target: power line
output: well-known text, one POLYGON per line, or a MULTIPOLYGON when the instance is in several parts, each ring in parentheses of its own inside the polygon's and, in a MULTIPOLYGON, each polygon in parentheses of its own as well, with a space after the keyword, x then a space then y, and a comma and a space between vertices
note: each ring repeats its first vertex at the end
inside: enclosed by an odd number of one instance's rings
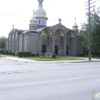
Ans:
MULTIPOLYGON (((0 13, 0 15, 9 16, 20 17, 27 18, 31 18, 33 17, 26 16, 16 15, 12 14, 0 13)), ((62 19, 62 22, 69 23, 73 23, 75 22, 63 21, 62 19)), ((49 19, 51 21, 57 21, 59 20, 49 19)), ((80 24, 79 22, 78 24, 80 24)))
POLYGON ((19 17, 31 18, 32 17, 26 16, 16 15, 10 14, 0 13, 0 15, 8 16, 12 16, 19 17))

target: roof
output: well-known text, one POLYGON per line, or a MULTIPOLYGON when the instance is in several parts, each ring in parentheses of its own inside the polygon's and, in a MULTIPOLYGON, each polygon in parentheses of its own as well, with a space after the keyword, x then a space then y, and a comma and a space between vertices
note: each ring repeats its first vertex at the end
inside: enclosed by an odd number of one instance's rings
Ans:
POLYGON ((37 31, 33 31, 27 30, 28 31, 24 31, 23 34, 28 33, 39 33, 37 31))
POLYGON ((37 32, 41 32, 42 30, 46 28, 47 27, 42 27, 44 28, 37 29, 37 32))
POLYGON ((18 34, 20 34, 24 32, 26 30, 22 30, 16 29, 18 30, 18 34))

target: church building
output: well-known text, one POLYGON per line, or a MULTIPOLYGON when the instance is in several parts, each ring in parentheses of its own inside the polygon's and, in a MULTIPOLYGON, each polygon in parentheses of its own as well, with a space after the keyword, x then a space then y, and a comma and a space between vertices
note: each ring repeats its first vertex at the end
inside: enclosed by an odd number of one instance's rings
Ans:
POLYGON ((43 8, 43 0, 38 0, 39 3, 38 8, 36 11, 33 11, 33 16, 31 20, 30 19, 29 30, 21 30, 13 28, 10 32, 6 41, 6 48, 5 46, 6 51, 16 54, 19 51, 30 51, 31 53, 36 55, 38 53, 40 55, 42 55, 44 53, 51 53, 55 52, 58 56, 67 56, 65 55, 72 56, 76 56, 80 53, 82 52, 82 51, 78 49, 79 44, 77 34, 78 36, 78 27, 76 23, 76 21, 74 24, 72 28, 73 29, 70 29, 65 26, 61 24, 61 19, 57 20, 60 22, 58 24, 51 26, 47 26, 47 22, 48 18, 47 17, 46 12, 43 8))

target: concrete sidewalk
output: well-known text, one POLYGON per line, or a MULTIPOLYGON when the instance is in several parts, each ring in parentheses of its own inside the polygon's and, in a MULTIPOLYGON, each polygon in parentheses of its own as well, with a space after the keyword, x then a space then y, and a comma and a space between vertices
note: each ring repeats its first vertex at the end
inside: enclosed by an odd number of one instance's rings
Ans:
POLYGON ((2 58, 7 60, 19 62, 31 63, 38 62, 36 61, 27 59, 21 58, 10 57, 6 56, 8 57, 2 57, 2 58))
MULTIPOLYGON (((9 57, 5 57, 1 58, 4 59, 18 62, 31 63, 80 63, 89 62, 88 58, 82 58, 85 60, 67 60, 53 61, 39 61, 31 60, 23 58, 19 58, 9 57)), ((92 57, 91 62, 100 62, 100 59, 93 58, 92 57)), ((81 58, 83 57, 79 57, 77 58, 81 58)))

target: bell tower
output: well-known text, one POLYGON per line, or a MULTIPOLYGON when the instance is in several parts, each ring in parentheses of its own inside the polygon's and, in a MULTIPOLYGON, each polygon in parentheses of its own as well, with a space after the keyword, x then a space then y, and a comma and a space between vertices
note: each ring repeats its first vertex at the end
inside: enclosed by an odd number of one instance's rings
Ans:
POLYGON ((47 19, 46 12, 43 8, 43 0, 38 0, 38 9, 35 11, 34 16, 36 18, 37 22, 37 27, 40 28, 46 27, 48 18, 47 19))
POLYGON ((30 19, 29 30, 32 31, 36 31, 37 29, 37 22, 34 16, 34 10, 33 12, 33 16, 31 20, 30 19))
POLYGON ((74 25, 72 26, 73 30, 77 36, 78 33, 78 25, 76 23, 76 18, 74 18, 74 25))

